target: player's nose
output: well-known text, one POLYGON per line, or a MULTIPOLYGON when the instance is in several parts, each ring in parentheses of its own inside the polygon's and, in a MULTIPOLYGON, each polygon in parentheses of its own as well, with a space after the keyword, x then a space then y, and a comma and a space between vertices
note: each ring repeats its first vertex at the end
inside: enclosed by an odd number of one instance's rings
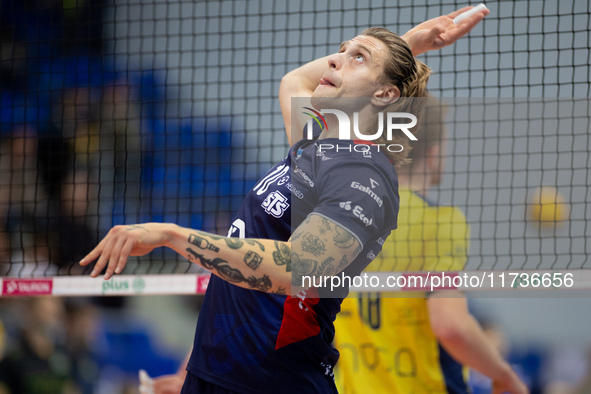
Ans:
POLYGON ((342 65, 342 53, 335 53, 328 58, 328 63, 330 68, 339 69, 342 65))

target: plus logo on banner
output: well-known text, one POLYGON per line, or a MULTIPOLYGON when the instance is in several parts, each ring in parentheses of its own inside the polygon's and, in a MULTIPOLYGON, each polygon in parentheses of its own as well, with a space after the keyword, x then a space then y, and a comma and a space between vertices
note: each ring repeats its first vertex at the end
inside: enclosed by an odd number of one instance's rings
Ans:
POLYGON ((269 193, 261 205, 268 214, 276 218, 281 218, 289 206, 288 198, 278 191, 273 192, 269 193))

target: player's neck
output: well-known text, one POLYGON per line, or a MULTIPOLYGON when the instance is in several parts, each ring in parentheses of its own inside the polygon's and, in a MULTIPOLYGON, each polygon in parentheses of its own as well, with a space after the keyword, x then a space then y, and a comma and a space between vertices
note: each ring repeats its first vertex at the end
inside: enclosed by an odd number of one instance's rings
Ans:
POLYGON ((398 174, 399 187, 407 188, 411 191, 419 194, 422 196, 426 197, 431 184, 431 177, 427 174, 402 172, 398 174))

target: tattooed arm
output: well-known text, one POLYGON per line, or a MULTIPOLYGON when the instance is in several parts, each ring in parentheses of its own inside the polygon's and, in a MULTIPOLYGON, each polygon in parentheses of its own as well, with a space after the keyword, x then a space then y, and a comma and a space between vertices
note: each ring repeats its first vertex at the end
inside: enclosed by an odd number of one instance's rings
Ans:
POLYGON ((309 281, 301 281, 305 277, 315 278, 336 275, 352 262, 362 249, 360 242, 349 231, 338 224, 320 215, 311 214, 294 232, 291 238, 291 254, 292 286, 300 288, 309 281))
POLYGON ((303 224, 296 229, 289 243, 263 239, 244 239, 224 237, 200 231, 180 227, 174 224, 148 223, 140 225, 122 226, 114 227, 92 252, 80 261, 80 265, 88 265, 91 261, 98 260, 90 276, 97 277, 106 266, 105 279, 109 279, 115 273, 121 273, 126 264, 128 257, 145 255, 157 247, 166 246, 225 280, 241 287, 282 294, 292 291, 292 281, 298 288, 301 284, 301 275, 317 276, 335 274, 344 268, 360 251, 359 242, 346 230, 318 215, 310 215, 303 224))

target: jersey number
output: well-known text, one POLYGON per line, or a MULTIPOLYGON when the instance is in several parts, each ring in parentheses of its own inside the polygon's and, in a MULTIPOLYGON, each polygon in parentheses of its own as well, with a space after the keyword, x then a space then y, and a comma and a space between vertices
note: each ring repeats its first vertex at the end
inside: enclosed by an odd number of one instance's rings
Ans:
MULTIPOLYGON (((367 293, 367 295, 360 295, 358 300, 359 304, 359 312, 361 320, 374 330, 378 330, 381 325, 381 298, 380 293, 367 293)), ((416 377, 417 371, 417 363, 416 358, 412 350, 408 347, 401 347, 394 352, 393 357, 393 370, 396 375, 402 377, 416 377)), ((391 353, 387 349, 376 347, 373 344, 369 343, 361 346, 362 361, 364 359, 364 365, 371 370, 378 368, 376 362, 370 363, 366 359, 368 349, 363 348, 367 347, 374 350, 374 354, 373 360, 378 360, 378 354, 381 352, 391 353)), ((390 367, 386 369, 390 372, 390 367)))
POLYGON ((359 302, 359 310, 360 318, 370 327, 375 330, 379 329, 381 325, 381 312, 380 293, 368 293, 366 296, 360 295, 358 300, 359 302))

